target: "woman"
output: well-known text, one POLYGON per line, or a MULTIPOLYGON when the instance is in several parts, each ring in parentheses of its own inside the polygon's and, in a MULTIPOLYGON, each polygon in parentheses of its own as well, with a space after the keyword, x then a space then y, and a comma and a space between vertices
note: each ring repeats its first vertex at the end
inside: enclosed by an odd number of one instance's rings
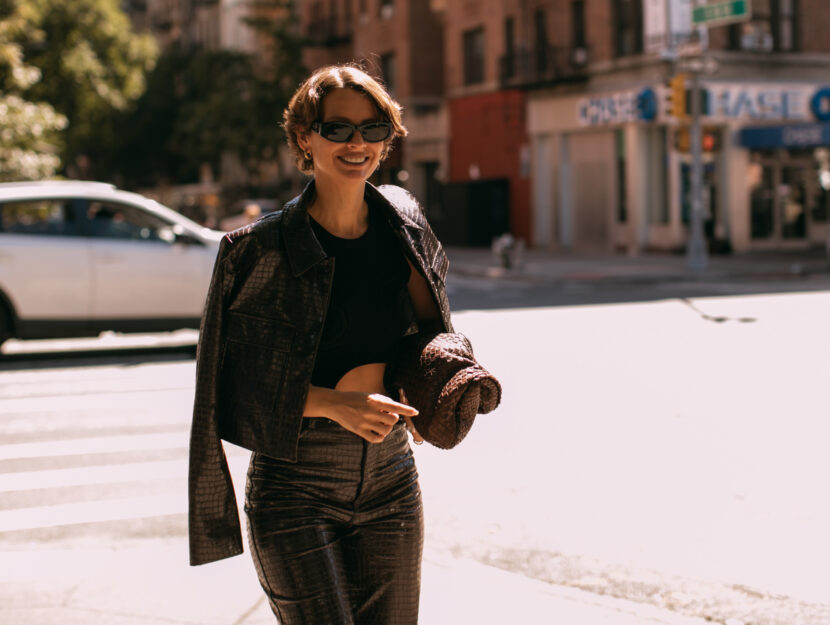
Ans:
POLYGON ((450 313, 444 285, 448 261, 416 203, 402 188, 373 186, 366 182, 387 154, 394 139, 405 134, 399 106, 373 78, 353 66, 330 66, 316 72, 297 90, 283 116, 287 138, 301 171, 314 175, 302 194, 279 211, 226 236, 220 248, 200 335, 190 468, 190 526, 191 564, 200 564, 242 552, 237 509, 220 438, 252 450, 246 493, 249 541, 260 581, 281 624, 417 623, 423 529, 420 489, 406 427, 420 440, 409 419, 418 412, 403 402, 384 380, 401 338, 426 327, 451 332, 450 313))

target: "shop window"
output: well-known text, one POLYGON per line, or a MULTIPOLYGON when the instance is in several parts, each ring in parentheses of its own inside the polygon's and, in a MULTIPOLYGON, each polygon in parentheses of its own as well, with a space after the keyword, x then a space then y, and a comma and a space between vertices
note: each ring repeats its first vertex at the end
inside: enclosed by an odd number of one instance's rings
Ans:
POLYGON ((625 136, 623 130, 616 130, 615 134, 616 152, 617 195, 617 222, 622 223, 627 223, 627 191, 626 178, 625 155, 626 148, 625 143, 625 136))
POLYGON ((484 78, 484 27, 479 27, 463 33, 464 84, 469 85, 483 82, 484 78))
POLYGON ((784 52, 797 50, 797 0, 754 0, 752 4, 752 17, 748 21, 730 26, 729 35, 729 47, 734 50, 765 52, 779 51, 784 52))
POLYGON ((755 239, 767 239, 772 237, 774 233, 774 214, 775 196, 773 174, 772 168, 758 163, 752 163, 749 170, 750 184, 750 203, 751 237, 755 239))
POLYGON ((815 186, 815 194, 811 216, 813 221, 822 223, 827 222, 830 215, 830 149, 826 148, 817 148, 814 152, 814 156, 816 164, 817 178, 817 183, 815 186))
POLYGON ((806 205, 807 195, 806 191, 807 177, 807 168, 796 164, 795 166, 782 166, 781 171, 781 184, 779 188, 781 219, 781 236, 786 239, 803 239, 806 235, 806 205))
POLYGON ((613 0, 613 10, 615 18, 614 45, 616 56, 624 56, 641 53, 643 49, 643 33, 642 2, 638 0, 613 0))

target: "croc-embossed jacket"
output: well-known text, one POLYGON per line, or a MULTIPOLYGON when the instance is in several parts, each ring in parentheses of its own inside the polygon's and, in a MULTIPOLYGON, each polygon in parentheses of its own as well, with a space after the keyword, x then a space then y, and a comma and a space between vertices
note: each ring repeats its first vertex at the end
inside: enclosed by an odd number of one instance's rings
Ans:
MULTIPOLYGON (((303 410, 326 313, 335 260, 327 257, 312 231, 306 210, 314 196, 313 179, 299 196, 285 205, 282 209, 225 236, 220 246, 201 324, 197 358, 197 375, 189 461, 189 536, 191 565, 198 565, 239 554, 243 551, 239 516, 222 440, 280 459, 296 461, 303 410)), ((440 311, 444 331, 453 331, 444 283, 448 267, 447 257, 414 198, 402 188, 388 185, 377 188, 366 182, 365 200, 383 208, 407 258, 423 274, 440 311)), ((419 329, 413 313, 407 334, 419 329)))

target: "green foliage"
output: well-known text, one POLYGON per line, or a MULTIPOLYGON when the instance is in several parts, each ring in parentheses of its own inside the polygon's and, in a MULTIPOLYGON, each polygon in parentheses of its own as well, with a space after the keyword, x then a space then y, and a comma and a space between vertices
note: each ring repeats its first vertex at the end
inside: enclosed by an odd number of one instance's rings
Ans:
POLYGON ((250 174, 254 174, 262 163, 273 159, 278 146, 285 142, 280 124, 283 110, 304 73, 301 61, 303 41, 297 34, 296 19, 290 2, 270 0, 259 4, 280 10, 270 12, 277 17, 245 20, 267 40, 268 54, 264 64, 258 59, 232 51, 184 50, 173 46, 162 54, 154 70, 148 77, 146 93, 125 114, 121 123, 123 144, 113 163, 127 184, 137 186, 153 185, 162 179, 172 183, 196 182, 202 164, 209 164, 218 172, 222 154, 234 154, 250 174))
POLYGON ((16 0, 19 9, 31 27, 19 39, 26 63, 40 70, 41 80, 31 86, 28 92, 33 99, 46 101, 70 121, 65 133, 64 157, 69 164, 81 155, 89 156, 93 165, 106 159, 118 140, 116 125, 117 114, 125 109, 144 92, 146 73, 153 67, 158 52, 152 36, 133 33, 129 19, 120 8, 118 0, 16 0))
POLYGON ((40 70, 25 63, 23 48, 18 42, 22 38, 36 39, 37 35, 27 17, 27 10, 22 10, 9 0, 0 0, 0 181, 41 179, 53 176, 60 166, 60 160, 57 154, 59 147, 57 133, 66 126, 66 118, 58 113, 48 104, 29 101, 25 95, 41 78, 40 70))

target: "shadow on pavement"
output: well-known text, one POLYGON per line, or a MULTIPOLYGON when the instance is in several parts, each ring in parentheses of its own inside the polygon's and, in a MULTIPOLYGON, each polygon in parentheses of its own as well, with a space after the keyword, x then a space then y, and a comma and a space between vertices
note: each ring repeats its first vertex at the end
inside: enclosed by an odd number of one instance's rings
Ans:
POLYGON ((504 279, 450 275, 447 282, 448 294, 453 312, 468 310, 494 310, 514 308, 527 308, 634 303, 641 303, 665 300, 693 300, 701 298, 724 297, 748 295, 767 295, 788 293, 830 291, 830 275, 813 275, 789 278, 742 277, 721 281, 660 281, 604 282, 580 281, 542 282, 530 280, 504 279))

